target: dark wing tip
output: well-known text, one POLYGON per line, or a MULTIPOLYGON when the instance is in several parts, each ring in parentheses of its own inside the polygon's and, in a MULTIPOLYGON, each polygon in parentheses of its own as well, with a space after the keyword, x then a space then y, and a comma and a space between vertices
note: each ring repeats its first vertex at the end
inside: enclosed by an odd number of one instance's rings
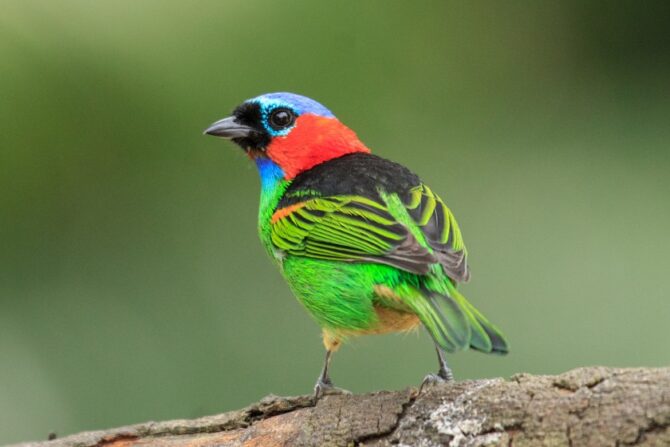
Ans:
POLYGON ((390 261, 395 266, 409 272, 424 275, 429 273, 432 265, 438 263, 438 258, 424 247, 420 245, 417 239, 407 230, 407 234, 400 244, 388 253, 384 255, 384 259, 390 261))
POLYGON ((446 274, 452 279, 458 282, 467 282, 470 278, 470 270, 467 262, 466 255, 464 250, 454 251, 446 247, 445 249, 436 244, 438 248, 435 252, 437 258, 439 262, 443 267, 446 274))
POLYGON ((404 239, 389 252, 379 256, 368 256, 362 259, 363 261, 383 264, 395 267, 411 273, 422 275, 427 275, 430 271, 432 265, 438 263, 438 258, 421 245, 408 230, 404 239))

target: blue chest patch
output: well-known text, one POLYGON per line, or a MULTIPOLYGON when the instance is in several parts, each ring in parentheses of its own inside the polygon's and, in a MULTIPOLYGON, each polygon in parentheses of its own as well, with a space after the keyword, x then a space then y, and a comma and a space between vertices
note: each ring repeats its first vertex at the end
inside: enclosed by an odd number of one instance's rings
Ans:
POLYGON ((255 159, 256 164, 261 180, 261 187, 263 190, 274 189, 284 177, 284 171, 273 161, 267 158, 260 157, 255 159))

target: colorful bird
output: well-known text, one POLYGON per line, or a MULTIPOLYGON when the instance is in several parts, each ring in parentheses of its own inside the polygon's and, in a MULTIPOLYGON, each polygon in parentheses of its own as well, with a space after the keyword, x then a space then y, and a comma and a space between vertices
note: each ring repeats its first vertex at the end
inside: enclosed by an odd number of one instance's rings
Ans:
POLYGON ((439 373, 426 376, 424 383, 451 381, 453 377, 445 359, 445 353, 471 348, 488 353, 507 353, 508 345, 502 333, 457 291, 457 283, 467 281, 470 276, 462 234, 452 212, 434 192, 406 167, 371 154, 354 132, 339 121, 330 110, 312 99, 292 93, 270 93, 247 100, 236 108, 230 116, 212 124, 204 133, 229 139, 241 147, 259 169, 261 188, 258 228, 261 241, 299 300, 321 327, 326 353, 324 365, 315 387, 316 396, 344 391, 334 387, 329 375, 330 356, 350 336, 407 331, 423 324, 435 343, 439 362, 439 373))

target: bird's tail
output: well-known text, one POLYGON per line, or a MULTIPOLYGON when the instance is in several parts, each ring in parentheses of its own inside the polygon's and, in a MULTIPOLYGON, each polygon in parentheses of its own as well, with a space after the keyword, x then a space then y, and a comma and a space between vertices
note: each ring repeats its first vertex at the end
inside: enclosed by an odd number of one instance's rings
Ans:
POLYGON ((464 312, 471 329, 470 347, 479 351, 489 353, 508 354, 508 343, 505 337, 499 329, 493 324, 480 312, 450 283, 447 287, 450 295, 464 312))
POLYGON ((508 353, 508 344, 504 336, 498 328, 490 322, 448 281, 447 288, 447 293, 441 293, 421 287, 420 294, 415 295, 408 304, 412 307, 436 343, 443 349, 448 352, 466 349, 470 347, 482 352, 504 354, 508 353))

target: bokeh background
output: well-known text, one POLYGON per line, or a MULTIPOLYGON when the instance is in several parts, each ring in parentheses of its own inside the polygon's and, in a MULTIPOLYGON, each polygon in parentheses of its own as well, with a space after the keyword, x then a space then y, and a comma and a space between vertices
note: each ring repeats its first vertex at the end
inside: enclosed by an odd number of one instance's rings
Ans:
MULTIPOLYGON (((458 379, 513 375, 518 372, 557 373, 582 365, 657 366, 669 364, 670 282, 670 35, 668 2, 558 2, 256 1, 4 1, 0 18, 0 444, 150 420, 200 416, 241 407, 269 393, 286 395, 310 392, 324 355, 316 326, 292 296, 256 239, 256 212, 259 188, 255 169, 232 144, 202 135, 202 130, 246 98, 268 91, 295 91, 325 103, 376 152, 412 167, 447 200, 465 230, 474 276, 463 292, 508 334, 513 350, 506 358, 469 352, 450 357, 458 379)), ((333 375, 339 385, 357 392, 415 386, 436 365, 429 337, 421 334, 362 338, 343 348, 334 359, 333 375)))

